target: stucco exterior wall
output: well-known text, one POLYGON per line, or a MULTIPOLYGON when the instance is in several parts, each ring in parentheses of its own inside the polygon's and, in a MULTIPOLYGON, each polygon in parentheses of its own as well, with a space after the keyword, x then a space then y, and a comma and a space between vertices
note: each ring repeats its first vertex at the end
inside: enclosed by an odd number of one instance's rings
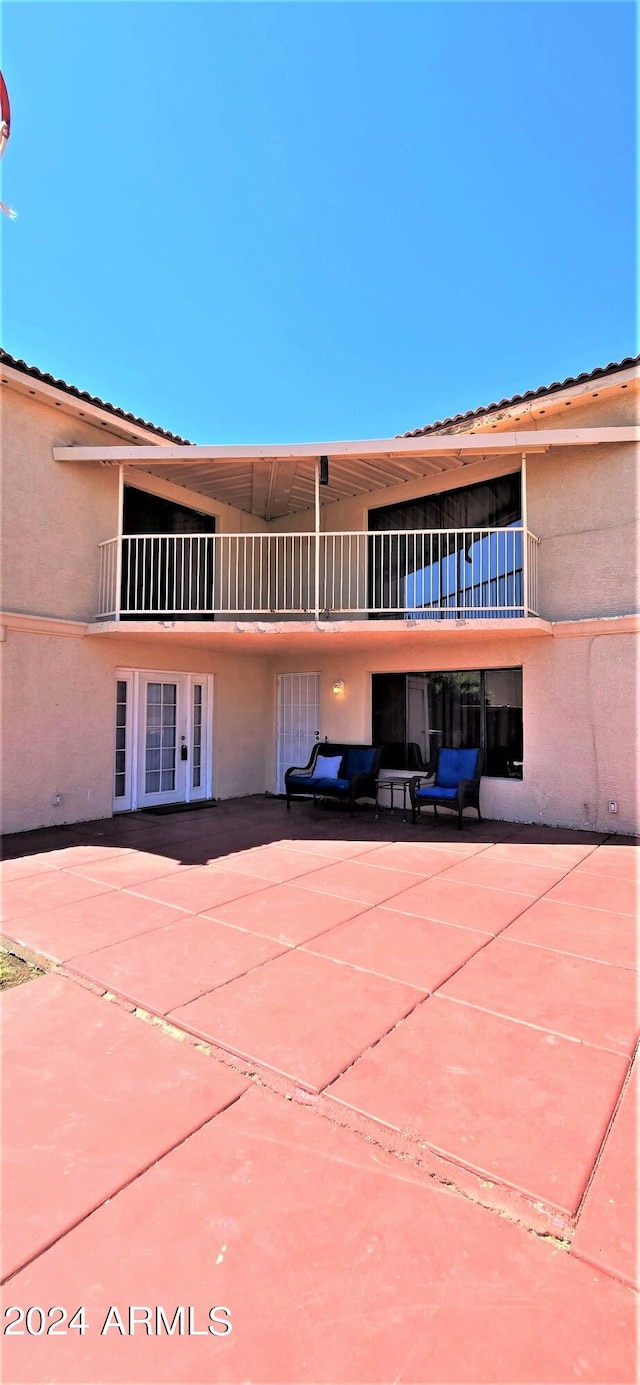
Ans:
MULTIPOLYGON (((377 642, 373 625, 365 648, 345 654, 321 636, 310 656, 216 653, 215 633, 192 647, 163 638, 109 638, 8 629, 1 644, 4 736, 2 782, 6 832, 111 815, 112 806, 115 677, 118 666, 214 674, 213 749, 215 797, 223 798, 275 789, 277 673, 320 671, 322 692, 322 737, 359 741, 371 738, 371 673, 389 671, 524 667, 524 780, 484 780, 482 803, 486 816, 622 832, 638 830, 637 638, 630 634, 592 633, 572 638, 486 635, 430 642, 403 633, 377 642), (345 680, 345 697, 337 700, 330 688, 337 677, 345 680), (608 814, 608 799, 617 799, 618 814, 608 814)), ((97 545, 117 533, 118 476, 114 468, 52 461, 54 445, 123 443, 119 433, 75 418, 38 399, 7 389, 3 396, 3 609, 71 621, 92 621, 97 606, 97 545)), ((538 613, 549 621, 623 614, 637 607, 637 461, 633 447, 627 445, 533 453, 527 463, 528 525, 541 540, 538 552, 538 613)), ((366 529, 368 509, 510 472, 521 462, 515 457, 469 465, 438 476, 356 497, 323 508, 322 528, 340 531, 366 529)), ((190 491, 131 471, 129 480, 216 515, 218 532, 296 532, 313 529, 312 511, 270 524, 190 491)), ((635 422, 637 390, 546 410, 539 427, 584 427, 635 422)), ((531 417, 516 423, 534 429, 531 417)))
MULTIPOLYGON (((640 824, 637 714, 634 704, 637 685, 637 637, 631 634, 582 637, 453 640, 435 647, 432 653, 408 640, 394 649, 346 656, 341 654, 271 661, 269 684, 274 710, 269 719, 274 728, 278 673, 319 672, 321 676, 321 738, 359 742, 371 740, 371 677, 372 673, 480 669, 523 666, 524 776, 522 780, 482 779, 482 811, 489 818, 558 825, 611 832, 638 832, 640 824), (338 698, 332 691, 332 683, 344 679, 345 693, 338 698), (608 812, 608 800, 616 799, 619 811, 614 815, 608 812)), ((267 766, 267 788, 275 788, 275 736, 273 732, 267 766)))
MULTIPOLYGON (((77 620, 93 620, 97 607, 98 583, 98 544, 116 536, 118 519, 118 475, 116 467, 54 462, 51 451, 54 446, 85 445, 124 445, 123 437, 107 428, 98 428, 14 389, 5 388, 2 395, 2 605, 5 610, 77 620)), ((253 532, 265 527, 264 522, 226 505, 212 502, 182 486, 171 486, 129 468, 128 481, 182 503, 216 515, 218 532, 253 532)))
POLYGON ((3 702, 2 790, 3 812, 2 830, 8 833, 53 824, 111 816, 113 787, 116 668, 123 667, 213 674, 213 796, 223 798, 265 791, 265 746, 270 738, 265 718, 267 710, 266 666, 264 660, 220 655, 200 649, 136 642, 25 633, 7 628, 0 650, 3 702), (53 807, 52 798, 60 793, 61 805, 53 807))
MULTIPOLYGON (((637 533, 639 485, 638 448, 632 444, 579 448, 554 448, 552 452, 527 456, 527 525, 538 538, 538 614, 551 621, 626 614, 638 610, 639 588, 637 533)), ((321 527, 324 532, 367 530, 369 510, 476 483, 521 469, 521 454, 466 465, 402 485, 387 487, 322 507, 321 527)), ((525 413, 522 418, 505 420, 496 430, 530 431, 534 442, 536 428, 581 428, 630 425, 638 422, 638 386, 635 381, 612 397, 594 397, 567 405, 547 403, 536 420, 525 413)), ((310 510, 277 521, 270 527, 280 532, 314 530, 314 512, 310 510)))
POLYGON ((538 611, 545 619, 556 620, 628 614, 638 609, 637 494, 638 456, 634 445, 554 450, 548 454, 534 455, 527 461, 528 528, 538 536, 538 611))

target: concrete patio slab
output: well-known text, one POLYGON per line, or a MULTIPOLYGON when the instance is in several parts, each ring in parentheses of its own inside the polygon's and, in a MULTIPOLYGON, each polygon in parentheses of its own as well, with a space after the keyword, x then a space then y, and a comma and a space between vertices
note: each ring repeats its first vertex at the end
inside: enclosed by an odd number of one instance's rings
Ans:
POLYGON ((3 1055, 3 1276, 11 1275, 133 1178, 245 1091, 248 1082, 189 1047, 177 1042, 62 976, 51 974, 3 993, 1 1004, 3 1055))
POLYGON ((96 845, 77 845, 41 853, 7 859, 0 862, 0 883, 4 884, 30 876, 62 869, 72 870, 75 866, 108 861, 130 853, 131 847, 113 846, 96 845))
POLYGON ((360 902, 364 905, 373 906, 383 902, 406 890, 409 886, 418 882, 420 877, 401 871, 364 864, 350 860, 333 863, 299 878, 297 882, 300 887, 360 902))
POLYGON ((486 855, 482 854, 456 864, 448 870, 445 878, 470 885, 480 885, 491 889, 523 894, 538 899, 562 879, 568 869, 563 866, 528 864, 506 860, 486 860, 486 855))
POLYGON ((52 864, 47 853, 43 854, 5 859, 0 862, 0 884, 4 887, 10 883, 41 874, 50 874, 56 868, 52 864))
POLYGON ((391 908, 381 907, 360 914, 354 919, 329 930, 307 943, 304 950, 431 992, 436 989, 475 953, 487 944, 488 938, 479 932, 438 923, 395 911, 391 908))
POLYGON ((222 922, 266 936, 288 945, 299 945, 332 927, 361 913, 366 906, 358 902, 306 889, 302 890, 295 884, 280 884, 264 888, 240 899, 204 912, 203 917, 216 918, 222 922))
POLYGON ((232 856, 225 857, 225 869, 236 870, 277 883, 283 883, 323 867, 326 861, 320 853, 293 851, 279 844, 259 847, 241 851, 232 856))
POLYGON ((601 962, 637 970, 638 958, 638 945, 636 921, 631 916, 555 901, 546 898, 528 907, 504 932, 503 937, 601 962))
POLYGON ((460 854, 433 846, 411 843, 394 842, 377 845, 364 854, 355 858, 357 862, 400 870, 428 878, 460 863, 460 854))
POLYGON ((633 880, 576 870, 566 877, 549 892, 549 901, 558 901, 613 912, 637 916, 638 897, 637 885, 633 880))
POLYGON ((577 869, 592 874, 600 874, 638 882, 638 851, 637 847, 606 844, 597 848, 581 861, 577 869))
POLYGON ((569 843, 550 839, 545 841, 535 840, 537 830, 515 833, 512 839, 486 846, 482 857, 488 861, 498 861, 519 862, 525 865, 551 866, 571 870, 588 858, 598 848, 594 842, 582 843, 576 841, 569 843))
POLYGON ((263 1091, 251 1091, 88 1218, 10 1283, 10 1302, 28 1304, 85 1304, 87 1333, 5 1339, 5 1373, 15 1385, 31 1382, 172 1382, 268 1382, 321 1381, 329 1385, 388 1382, 456 1382, 460 1385, 579 1382, 620 1385, 635 1380, 633 1295, 623 1286, 444 1189, 424 1185, 363 1140, 263 1091), (184 1335, 169 1336, 152 1311, 150 1335, 140 1321, 129 1333, 128 1305, 162 1306, 170 1323, 177 1305, 184 1305, 184 1335), (209 1310, 220 1304, 228 1310, 217 1321, 232 1323, 231 1333, 209 1336, 209 1310), (126 1336, 112 1326, 102 1333, 110 1306, 118 1306, 126 1336))
POLYGON ((170 1018, 193 1033, 237 1055, 270 1068, 313 1092, 319 1092, 424 998, 422 991, 335 963, 323 957, 292 951, 222 988, 172 1011, 170 1018))
POLYGON ((72 874, 75 869, 89 864, 93 865, 104 864, 132 853, 133 848, 129 845, 114 844, 112 845, 93 842, 83 844, 77 843, 42 853, 38 856, 21 858, 25 861, 29 860, 48 864, 48 869, 69 870, 72 874))
POLYGON ((152 941, 145 933, 106 948, 75 957, 67 964, 67 968, 126 998, 137 1005, 163 1014, 250 971, 281 954, 286 947, 267 938, 244 932, 196 915, 185 915, 156 930, 152 941))
POLYGON ((198 913, 251 893, 264 887, 264 879, 220 868, 216 864, 186 870, 177 876, 173 873, 155 880, 143 882, 132 889, 132 893, 161 903, 170 904, 191 913, 198 913))
POLYGON ((607 1210, 595 1193, 626 1104, 623 1098, 600 1158, 602 1141, 623 1080, 631 1039, 626 1017, 636 941, 633 915, 584 904, 550 901, 549 893, 577 878, 579 892, 633 886, 636 848, 598 835, 497 824, 405 823, 397 816, 324 812, 303 804, 287 816, 283 803, 254 799, 172 817, 130 817, 31 834, 18 842, 27 855, 7 862, 8 884, 40 879, 98 883, 101 893, 51 909, 42 896, 33 912, 7 924, 5 930, 19 944, 69 965, 69 973, 160 1014, 232 1055, 240 1069, 258 1070, 261 1082, 370 1138, 377 1151, 398 1150, 394 1166, 447 1180, 471 1197, 520 1217, 527 1226, 571 1235, 579 1200, 582 1218, 593 1204, 600 1217, 601 1267, 628 1279, 607 1238, 607 1210), (173 889, 172 904, 146 897, 173 889), (369 1082, 369 1065, 381 1059, 379 1074, 369 1082))
POLYGON ((13 940, 58 962, 63 962, 70 958, 155 929, 180 917, 182 912, 173 907, 114 889, 73 905, 50 909, 8 922, 5 930, 13 940))
POLYGON ((473 885, 468 885, 440 876, 416 884, 394 898, 392 907, 398 911, 413 914, 439 922, 471 928, 495 936, 530 905, 530 897, 520 894, 473 885))
POLYGON ((633 1054, 638 1035, 637 989, 635 973, 628 970, 540 948, 530 949, 526 944, 506 940, 504 934, 475 957, 442 987, 441 994, 503 1016, 524 1021, 551 1032, 629 1056, 633 1054))
POLYGON ((640 1289, 640 1271, 638 1261, 638 1196, 640 1191, 638 1165, 638 1120, 640 1112, 640 1068, 636 1060, 627 1084, 580 1214, 572 1246, 573 1254, 635 1287, 640 1289))
POLYGON ((61 869, 39 873, 4 883, 2 891, 2 919, 7 922, 26 917, 43 909, 51 909, 57 906, 72 904, 106 892, 108 887, 97 882, 75 877, 61 869))
POLYGON ((154 880, 175 874, 182 874, 193 869, 193 865, 186 865, 168 853, 129 851, 106 861, 99 860, 84 862, 72 868, 71 872, 74 876, 95 880, 118 889, 134 888, 148 880, 154 880))
POLYGON ((325 836, 316 835, 303 839, 287 839, 283 843, 288 849, 297 850, 313 850, 314 854, 320 854, 336 860, 346 860, 363 855, 369 852, 378 844, 375 835, 349 839, 348 833, 343 837, 333 836, 330 827, 325 830, 325 836))
POLYGON ((586 1046, 439 996, 430 997, 330 1087, 329 1095, 360 1112, 412 1136, 447 1157, 573 1217, 589 1178, 628 1069, 628 1060, 607 1051, 586 1046))

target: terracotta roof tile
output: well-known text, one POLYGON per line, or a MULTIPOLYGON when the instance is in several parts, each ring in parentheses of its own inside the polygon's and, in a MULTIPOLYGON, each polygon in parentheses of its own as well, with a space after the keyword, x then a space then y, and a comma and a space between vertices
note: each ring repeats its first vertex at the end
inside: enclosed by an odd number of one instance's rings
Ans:
POLYGON ((190 441, 122 409, 54 376, 11 356, 8 352, 0 347, 0 366, 5 365, 31 378, 60 390, 78 400, 98 408, 139 428, 146 430, 177 444, 186 444, 190 441))
POLYGON ((407 438, 417 437, 447 429, 463 423, 470 423, 474 420, 499 410, 503 410, 537 398, 543 398, 565 389, 599 379, 615 372, 628 369, 640 362, 640 354, 633 357, 627 357, 616 363, 612 362, 605 366, 544 386, 492 403, 398 435, 407 438))

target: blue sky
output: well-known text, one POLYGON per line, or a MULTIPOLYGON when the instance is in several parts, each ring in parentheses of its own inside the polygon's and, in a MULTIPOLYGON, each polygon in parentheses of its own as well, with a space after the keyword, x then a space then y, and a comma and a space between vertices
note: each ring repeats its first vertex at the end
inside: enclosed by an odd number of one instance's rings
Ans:
POLYGON ((3 221, 3 343, 12 353, 196 441, 211 443, 386 436, 635 352, 634 11, 631 3, 285 3, 92 3, 4 3, 2 64, 12 100, 12 134, 3 162, 3 199, 19 211, 17 222, 3 221))

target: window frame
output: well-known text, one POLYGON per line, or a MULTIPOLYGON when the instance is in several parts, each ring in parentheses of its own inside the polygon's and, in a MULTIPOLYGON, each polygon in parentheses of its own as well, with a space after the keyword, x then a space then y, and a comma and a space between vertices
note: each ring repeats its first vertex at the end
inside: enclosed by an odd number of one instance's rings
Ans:
POLYGON ((405 751, 408 755, 408 678, 413 677, 427 678, 440 675, 444 676, 453 674, 464 675, 479 675, 480 681, 480 746, 483 756, 484 765, 482 777, 503 782, 522 783, 525 776, 524 692, 524 668, 522 664, 493 666, 484 668, 468 668, 392 670, 386 670, 371 674, 371 707, 372 741, 374 713, 373 679, 382 676, 402 677, 405 681, 404 718, 404 741, 405 751), (486 764, 487 760, 486 677, 492 673, 520 673, 521 685, 522 750, 521 775, 487 774, 486 764))

